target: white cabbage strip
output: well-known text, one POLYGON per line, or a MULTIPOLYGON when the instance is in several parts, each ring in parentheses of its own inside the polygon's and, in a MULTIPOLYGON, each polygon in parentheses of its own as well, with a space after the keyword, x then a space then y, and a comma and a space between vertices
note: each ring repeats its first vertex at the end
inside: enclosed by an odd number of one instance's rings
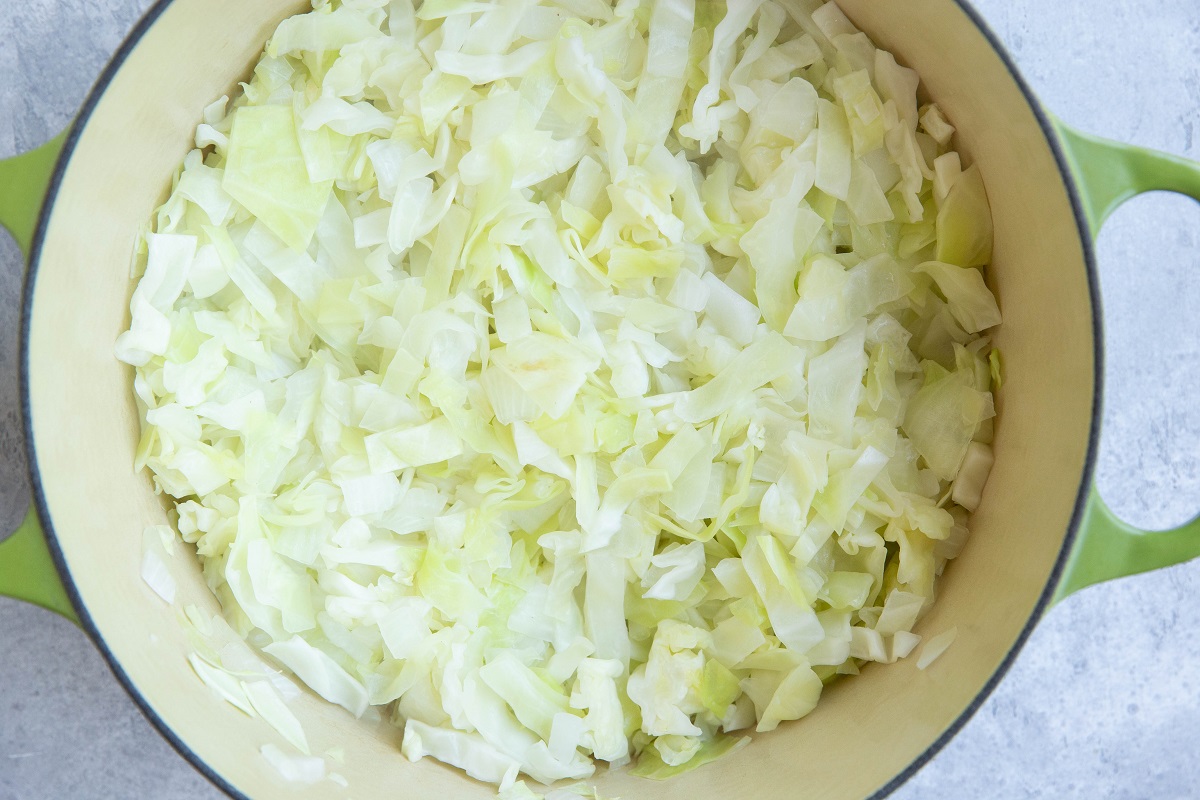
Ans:
MULTIPOLYGON (((991 259, 991 222, 980 173, 948 148, 953 130, 935 106, 918 103, 917 76, 871 44, 832 3, 668 0, 317 1, 313 12, 283 22, 239 98, 211 105, 172 192, 146 234, 130 329, 116 344, 119 357, 137 368, 134 386, 145 425, 137 460, 176 503, 177 521, 235 629, 327 699, 354 714, 389 705, 411 758, 434 757, 515 792, 519 773, 542 782, 591 776, 595 758, 660 778, 716 758, 742 742, 728 732, 805 716, 833 677, 907 656, 919 639, 910 630, 933 599, 935 578, 960 548, 992 461, 991 328, 1001 317, 980 271, 991 259)), ((307 778, 310 762, 272 760, 307 778)))

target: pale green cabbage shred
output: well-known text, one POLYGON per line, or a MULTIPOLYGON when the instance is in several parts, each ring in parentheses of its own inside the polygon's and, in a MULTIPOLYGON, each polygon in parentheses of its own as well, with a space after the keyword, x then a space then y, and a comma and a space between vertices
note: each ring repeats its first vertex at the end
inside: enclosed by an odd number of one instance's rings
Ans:
POLYGON ((805 717, 833 677, 907 656, 920 640, 911 629, 935 598, 935 578, 961 547, 992 463, 991 329, 1001 316, 980 270, 991 260, 992 227, 981 175, 950 149, 953 129, 937 107, 918 101, 918 77, 859 33, 834 3, 664 0, 316 0, 313 12, 283 21, 239 97, 210 106, 171 193, 145 233, 130 328, 117 342, 117 356, 136 367, 134 386, 144 424, 136 462, 175 503, 176 522, 235 629, 320 695, 356 714, 384 705, 404 727, 403 754, 444 760, 516 797, 534 796, 517 775, 544 782, 593 776, 596 759, 662 779, 743 745, 731 732, 805 717))

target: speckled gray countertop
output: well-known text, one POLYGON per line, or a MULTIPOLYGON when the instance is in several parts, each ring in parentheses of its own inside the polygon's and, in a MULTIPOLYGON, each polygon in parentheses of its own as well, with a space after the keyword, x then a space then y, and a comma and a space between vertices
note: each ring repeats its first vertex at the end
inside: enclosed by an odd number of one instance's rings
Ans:
MULTIPOLYGON (((1059 605, 1037 629, 1011 672, 958 736, 894 798, 1183 798, 1200 796, 1200 619, 1195 610, 1200 590, 1200 561, 1087 590, 1059 605)), ((1099 241, 1107 351, 1107 394, 1099 472, 1100 489, 1114 510, 1135 524, 1156 528, 1182 523, 1200 509, 1200 358, 1200 252, 1200 206, 1179 196, 1151 195, 1128 204, 1109 222, 1099 241)), ((127 698, 88 639, 75 627, 50 613, 0 599, 0 800, 67 798, 216 798, 221 795, 168 746, 127 698)), ((1087 130, 1200 159, 1200 9, 1195 0, 976 0, 976 6, 1009 48, 1034 90, 1061 118, 1087 130)), ((151 0, 0 0, 0 159, 28 149, 58 133, 70 120, 92 82, 151 0)), ((11 241, 0 233, 0 530, 11 530, 24 514, 28 495, 16 378, 21 258, 11 241)))

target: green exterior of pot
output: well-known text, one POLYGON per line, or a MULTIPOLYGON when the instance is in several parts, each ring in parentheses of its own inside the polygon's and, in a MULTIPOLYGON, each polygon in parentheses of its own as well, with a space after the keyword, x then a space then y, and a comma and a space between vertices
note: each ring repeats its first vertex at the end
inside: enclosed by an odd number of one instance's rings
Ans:
MULTIPOLYGON (((1175 191, 1200 200, 1200 165, 1188 160, 1082 134, 1055 119, 1059 142, 1067 158, 1093 238, 1106 219, 1121 203, 1143 192, 1158 190, 1175 191)), ((1148 532, 1123 523, 1108 508, 1092 486, 1074 546, 1054 594, 1054 602, 1092 584, 1180 563, 1200 556, 1200 518, 1170 531, 1148 532)), ((0 594, 33 603, 79 621, 48 549, 33 506, 16 532, 0 544, 0 594)), ((34 151, 0 163, 0 224, 9 229, 28 258, 45 194, 66 137, 61 136, 34 151)))
MULTIPOLYGON (((13 534, 0 543, 0 594, 35 604, 60 614, 78 624, 78 619, 47 546, 35 506, 31 503, 24 520, 13 534)), ((44 199, 66 137, 64 133, 37 149, 0 163, 0 225, 8 229, 28 260, 44 199)))

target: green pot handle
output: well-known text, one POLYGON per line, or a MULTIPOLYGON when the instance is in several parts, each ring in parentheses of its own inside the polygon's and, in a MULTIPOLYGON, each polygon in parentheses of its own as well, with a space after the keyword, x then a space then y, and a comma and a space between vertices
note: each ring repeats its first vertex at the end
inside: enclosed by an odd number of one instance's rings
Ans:
POLYGON ((25 519, 13 534, 0 543, 0 595, 22 600, 42 607, 57 613, 78 624, 79 620, 52 559, 35 508, 31 505, 25 519))
MULTIPOLYGON (((1124 202, 1141 193, 1158 190, 1173 191, 1200 200, 1200 164, 1175 156, 1106 140, 1078 132, 1057 120, 1053 120, 1059 139, 1074 177, 1093 238, 1111 213, 1124 202)), ((1150 532, 1136 528, 1120 520, 1106 505, 1093 484, 1081 519, 1079 533, 1054 596, 1054 603, 1078 590, 1097 583, 1181 563, 1200 556, 1200 517, 1173 530, 1150 532)))
POLYGON ((42 204, 66 137, 65 132, 38 148, 7 160, 0 160, 0 224, 12 234, 24 254, 28 258, 42 204))
MULTIPOLYGON (((77 623, 78 618, 50 554, 35 507, 31 502, 26 518, 12 535, 0 542, 0 595, 26 601, 51 610, 77 623)), ((0 162, 0 226, 7 228, 28 258, 44 198, 65 139, 63 135, 32 151, 0 162)))

